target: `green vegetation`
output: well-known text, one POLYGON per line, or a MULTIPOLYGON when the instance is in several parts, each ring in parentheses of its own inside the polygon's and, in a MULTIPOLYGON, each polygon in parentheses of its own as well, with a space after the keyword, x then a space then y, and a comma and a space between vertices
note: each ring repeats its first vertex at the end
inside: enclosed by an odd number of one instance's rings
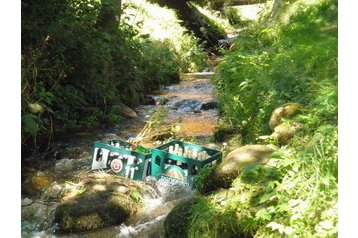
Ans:
POLYGON ((226 52, 226 57, 217 70, 215 80, 218 89, 222 115, 220 135, 227 131, 236 136, 240 135, 244 144, 279 143, 268 136, 272 133, 269 124, 271 113, 280 106, 292 103, 299 103, 303 105, 301 113, 283 121, 285 124, 296 123, 300 125, 300 129, 286 146, 273 153, 268 163, 248 166, 238 175, 229 188, 212 191, 216 184, 205 184, 208 177, 212 177, 214 170, 208 169, 200 171, 197 188, 205 195, 186 212, 190 217, 186 231, 187 237, 338 237, 338 114, 337 81, 338 77, 337 62, 337 15, 338 2, 330 0, 292 0, 283 2, 273 19, 264 15, 257 24, 251 24, 239 37, 230 51, 226 52))
POLYGON ((196 39, 181 26, 174 12, 168 9, 161 8, 153 4, 144 3, 146 8, 144 15, 140 13, 145 8, 123 3, 121 11, 117 1, 79 0, 71 1, 67 0, 60 3, 52 0, 46 1, 22 1, 22 76, 21 81, 22 89, 21 93, 22 99, 21 111, 22 115, 22 144, 28 148, 37 146, 38 137, 43 143, 45 137, 50 142, 53 134, 65 132, 99 127, 104 124, 116 124, 122 120, 120 101, 132 107, 138 105, 149 91, 158 89, 160 85, 179 81, 179 72, 185 72, 202 69, 207 55, 196 39), (145 24, 147 20, 161 21, 162 31, 166 31, 167 35, 157 39, 156 32, 145 24), (144 17, 145 21, 134 21, 131 11, 144 17), (164 21, 158 13, 158 9, 169 17, 164 21), (168 32, 169 26, 174 28, 172 32, 168 32))
POLYGON ((165 45, 171 52, 174 52, 176 61, 179 63, 179 68, 181 72, 195 72, 203 70, 206 66, 205 62, 207 55, 199 41, 196 37, 181 25, 182 22, 179 20, 174 10, 144 1, 138 0, 127 0, 123 2, 131 7, 126 11, 129 20, 142 37, 148 37, 152 41, 158 41, 165 45))

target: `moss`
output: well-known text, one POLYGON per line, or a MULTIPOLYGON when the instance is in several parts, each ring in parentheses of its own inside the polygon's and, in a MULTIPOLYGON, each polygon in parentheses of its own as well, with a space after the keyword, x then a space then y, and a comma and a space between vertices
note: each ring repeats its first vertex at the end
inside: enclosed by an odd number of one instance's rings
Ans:
POLYGON ((107 226, 121 224, 134 214, 138 213, 143 208, 142 200, 140 199, 143 187, 142 185, 134 181, 123 178, 119 178, 98 172, 87 175, 86 179, 81 181, 85 187, 84 192, 75 194, 72 196, 67 196, 70 198, 63 198, 64 202, 59 205, 56 209, 54 222, 58 224, 61 233, 74 232, 79 232, 87 230, 91 230, 107 226))
POLYGON ((62 204, 56 209, 55 216, 55 222, 58 223, 61 232, 74 232, 90 230, 110 225, 120 224, 128 218, 130 213, 130 203, 124 195, 123 197, 117 196, 115 198, 111 198, 111 194, 105 193, 98 193, 96 194, 85 195, 76 197, 62 204))

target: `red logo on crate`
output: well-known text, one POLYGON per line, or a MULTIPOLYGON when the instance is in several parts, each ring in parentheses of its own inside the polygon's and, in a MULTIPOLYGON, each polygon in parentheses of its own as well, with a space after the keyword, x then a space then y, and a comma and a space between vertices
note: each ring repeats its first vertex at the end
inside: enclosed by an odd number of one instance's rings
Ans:
POLYGON ((119 159, 114 159, 111 163, 111 168, 113 172, 117 173, 121 171, 123 167, 123 162, 119 159))

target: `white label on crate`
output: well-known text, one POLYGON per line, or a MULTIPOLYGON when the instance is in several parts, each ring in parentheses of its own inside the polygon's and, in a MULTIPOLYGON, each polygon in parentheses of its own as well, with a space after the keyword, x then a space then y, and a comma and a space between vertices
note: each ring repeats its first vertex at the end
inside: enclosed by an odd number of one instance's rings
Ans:
POLYGON ((97 148, 96 147, 93 155, 92 164, 92 165, 91 169, 93 170, 98 169, 102 169, 107 167, 107 163, 109 154, 109 150, 97 148))
POLYGON ((123 162, 119 159, 116 159, 112 160, 111 164, 111 168, 113 172, 117 173, 121 171, 123 167, 123 162))

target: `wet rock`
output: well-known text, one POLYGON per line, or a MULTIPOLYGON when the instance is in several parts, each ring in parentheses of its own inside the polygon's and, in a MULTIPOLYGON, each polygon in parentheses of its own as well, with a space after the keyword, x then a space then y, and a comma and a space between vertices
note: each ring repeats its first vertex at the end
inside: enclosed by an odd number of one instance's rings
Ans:
POLYGON ((208 110, 217 109, 218 107, 218 102, 215 100, 211 101, 210 101, 202 104, 200 109, 203 110, 208 110))
POLYGON ((234 150, 229 153, 223 160, 221 164, 220 164, 215 172, 215 181, 219 187, 227 187, 231 185, 231 183, 247 165, 259 163, 265 163, 269 160, 269 155, 275 151, 277 147, 270 145, 245 145, 234 150))
POLYGON ((54 180, 55 180, 55 176, 54 173, 50 172, 40 172, 42 171, 35 173, 31 180, 32 184, 35 189, 40 190, 49 187, 54 180))
POLYGON ((174 104, 173 109, 179 110, 182 111, 193 111, 200 107, 201 103, 200 101, 191 99, 184 99, 184 100, 177 102, 174 104))
POLYGON ((300 112, 303 107, 301 104, 297 103, 291 103, 280 107, 274 110, 271 116, 269 123, 269 125, 272 130, 282 122, 282 118, 289 118, 295 115, 300 112))
POLYGON ((156 101, 154 97, 150 96, 146 96, 143 100, 143 104, 146 105, 156 105, 156 101))
POLYGON ((32 205, 24 206, 21 209, 21 223, 26 222, 30 223, 38 229, 47 229, 51 226, 52 222, 52 213, 55 208, 57 205, 57 203, 46 204, 46 203, 40 201, 36 201, 31 204, 32 205))
POLYGON ((66 200, 57 207, 55 213, 55 221, 58 225, 61 232, 77 232, 95 229, 112 225, 118 225, 127 220, 130 216, 135 214, 141 210, 143 205, 140 200, 141 194, 144 185, 128 179, 116 177, 105 173, 98 172, 87 175, 85 179, 81 179, 80 189, 66 197, 66 200))
POLYGON ((28 198, 24 198, 26 199, 22 199, 21 202, 21 206, 27 206, 33 203, 33 200, 32 200, 28 198))
POLYGON ((126 105, 122 103, 119 103, 119 105, 121 108, 121 115, 127 118, 134 118, 138 117, 137 113, 132 109, 126 105))

